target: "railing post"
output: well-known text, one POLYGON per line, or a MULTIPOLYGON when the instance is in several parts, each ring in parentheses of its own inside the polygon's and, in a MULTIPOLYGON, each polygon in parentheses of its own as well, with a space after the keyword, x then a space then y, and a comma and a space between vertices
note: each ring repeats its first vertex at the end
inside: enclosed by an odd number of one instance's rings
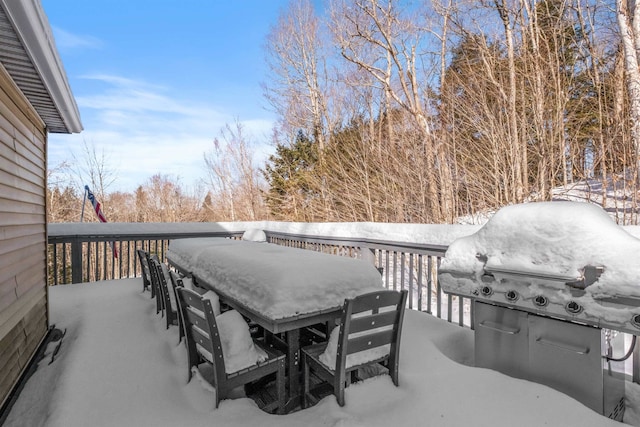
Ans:
POLYGON ((82 265, 82 243, 79 239, 75 239, 71 244, 71 256, 72 278, 72 283, 83 283, 82 274, 83 270, 82 265))

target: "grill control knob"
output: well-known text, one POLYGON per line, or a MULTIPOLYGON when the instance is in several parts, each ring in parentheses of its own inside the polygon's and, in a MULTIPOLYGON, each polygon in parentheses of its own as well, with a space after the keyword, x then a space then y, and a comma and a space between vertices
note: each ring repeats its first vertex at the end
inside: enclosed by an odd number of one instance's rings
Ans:
POLYGON ((534 305, 538 306, 539 307, 544 307, 548 305, 548 300, 545 296, 541 295, 539 295, 535 297, 533 301, 534 305))
POLYGON ((491 287, 487 286, 483 286, 481 289, 481 292, 483 296, 487 297, 492 295, 493 293, 493 291, 491 287))
POLYGON ((505 296, 506 300, 510 302, 514 302, 518 300, 519 296, 517 292, 514 290, 510 290, 506 292, 505 296))
POLYGON ((569 301, 565 306, 565 308, 567 312, 572 314, 576 314, 580 313, 583 309, 583 307, 579 304, 574 301, 569 301))

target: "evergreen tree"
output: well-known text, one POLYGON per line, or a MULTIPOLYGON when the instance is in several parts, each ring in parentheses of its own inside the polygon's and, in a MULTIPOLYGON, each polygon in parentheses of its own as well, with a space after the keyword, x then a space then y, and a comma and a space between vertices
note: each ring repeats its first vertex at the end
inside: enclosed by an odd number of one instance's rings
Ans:
POLYGON ((271 155, 263 173, 269 187, 266 197, 266 202, 271 214, 277 219, 288 220, 307 221, 312 213, 306 208, 310 202, 317 194, 312 177, 314 167, 318 160, 318 152, 315 144, 300 130, 293 144, 289 147, 282 144, 277 145, 275 154, 271 155))

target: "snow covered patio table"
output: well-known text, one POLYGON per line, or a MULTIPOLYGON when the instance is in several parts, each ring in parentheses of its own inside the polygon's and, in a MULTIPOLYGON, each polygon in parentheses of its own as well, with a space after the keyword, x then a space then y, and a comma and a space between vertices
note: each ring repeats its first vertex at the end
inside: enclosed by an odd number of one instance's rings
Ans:
MULTIPOLYGON (((193 275, 199 285, 216 292, 224 302, 272 333, 284 333, 287 346, 289 373, 297 373, 299 368, 300 329, 315 324, 329 322, 339 317, 341 307, 345 299, 382 288, 382 278, 375 266, 365 261, 307 250, 270 244, 221 238, 191 238, 171 241, 167 255, 170 264, 183 273, 193 275)), ((295 405, 300 386, 298 375, 292 374, 288 379, 291 405, 295 405)))

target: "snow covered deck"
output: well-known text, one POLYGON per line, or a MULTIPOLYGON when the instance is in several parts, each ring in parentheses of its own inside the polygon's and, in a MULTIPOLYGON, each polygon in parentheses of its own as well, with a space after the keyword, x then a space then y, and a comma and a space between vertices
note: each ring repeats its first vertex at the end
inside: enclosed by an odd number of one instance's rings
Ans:
MULTIPOLYGON (((51 319, 56 327, 68 331, 53 363, 49 364, 52 348, 29 381, 4 426, 46 425, 50 427, 155 425, 296 427, 301 426, 368 426, 393 427, 422 425, 439 426, 563 426, 600 427, 620 425, 590 410, 571 398, 542 385, 511 378, 490 370, 473 368, 473 332, 421 312, 407 311, 403 331, 400 365, 400 387, 396 389, 388 377, 377 377, 346 388, 346 407, 340 408, 331 395, 312 408, 283 416, 270 415, 259 410, 253 401, 245 398, 223 401, 218 411, 213 409, 212 391, 196 378, 186 383, 186 349, 179 343, 176 326, 166 331, 163 319, 155 315, 155 306, 148 293, 141 293, 141 278, 50 287, 51 319)), ((627 387, 628 403, 625 421, 640 426, 636 413, 639 392, 634 384, 627 387)))

